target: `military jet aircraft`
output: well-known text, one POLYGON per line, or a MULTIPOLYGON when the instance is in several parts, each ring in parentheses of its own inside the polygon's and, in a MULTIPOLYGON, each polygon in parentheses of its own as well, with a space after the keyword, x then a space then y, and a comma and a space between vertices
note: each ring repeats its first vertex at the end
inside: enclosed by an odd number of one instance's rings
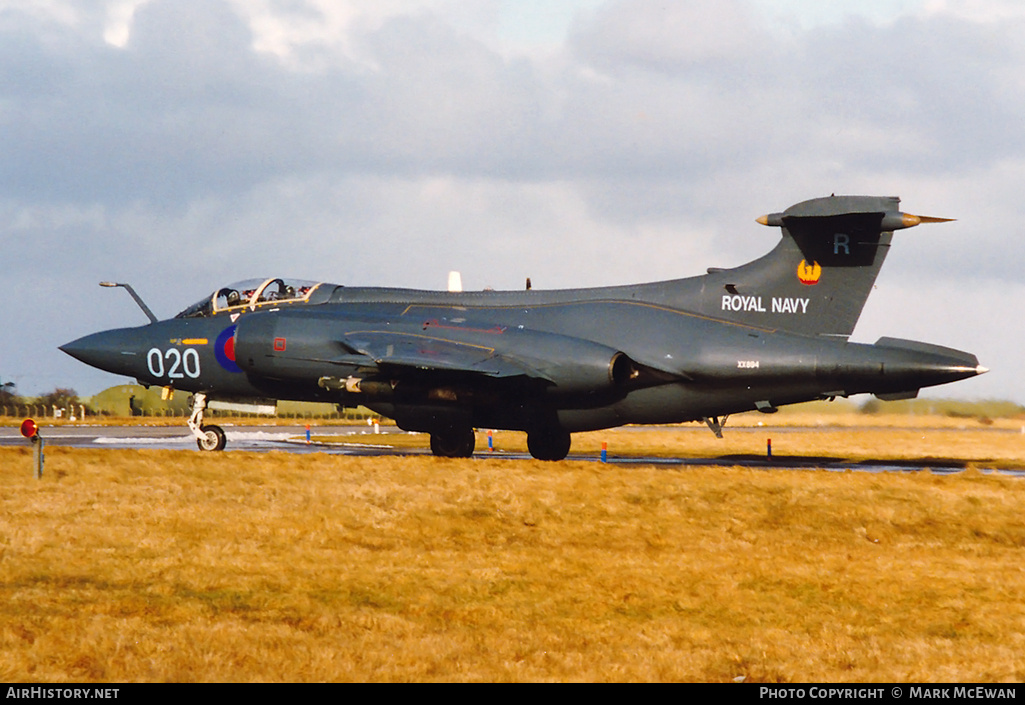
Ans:
POLYGON ((358 288, 280 278, 247 281, 222 287, 169 320, 159 321, 128 286, 151 323, 92 334, 62 346, 61 350, 94 367, 139 379, 139 383, 194 393, 190 426, 201 450, 224 449, 223 429, 203 423, 206 406, 273 411, 277 399, 332 402, 343 407, 362 405, 394 420, 402 429, 429 433, 434 455, 466 458, 474 453, 474 427, 526 431, 530 455, 545 461, 566 458, 573 433, 625 425, 704 421, 718 437, 729 414, 754 410, 770 413, 787 404, 869 393, 883 399, 913 398, 920 389, 985 373, 974 355, 945 347, 887 337, 869 345, 848 342, 892 241, 893 231, 946 220, 900 213, 898 198, 833 196, 803 202, 757 221, 780 229, 781 240, 769 253, 745 265, 672 281, 588 289, 450 292, 387 288, 358 288))

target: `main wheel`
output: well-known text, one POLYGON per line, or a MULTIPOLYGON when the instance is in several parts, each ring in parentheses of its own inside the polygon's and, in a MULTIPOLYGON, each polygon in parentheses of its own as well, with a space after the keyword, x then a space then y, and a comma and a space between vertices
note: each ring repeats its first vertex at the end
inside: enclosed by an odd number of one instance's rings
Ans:
POLYGON ((454 429, 449 431, 432 433, 430 439, 430 446, 433 454, 440 457, 461 458, 471 457, 474 451, 476 439, 472 428, 454 429))
POLYGON ((571 437, 570 433, 561 429, 545 429, 540 431, 529 432, 527 436, 527 447, 532 457, 544 461, 557 461, 565 459, 569 452, 571 444, 571 437))
POLYGON ((220 451, 224 449, 226 444, 226 436, 223 430, 217 425, 203 425, 200 430, 204 435, 204 439, 197 439, 197 444, 200 450, 205 451, 220 451))

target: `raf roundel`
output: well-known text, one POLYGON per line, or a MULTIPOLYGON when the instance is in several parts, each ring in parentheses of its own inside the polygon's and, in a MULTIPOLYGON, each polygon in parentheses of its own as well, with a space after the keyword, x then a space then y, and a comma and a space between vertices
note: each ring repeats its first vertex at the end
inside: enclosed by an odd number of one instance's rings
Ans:
POLYGON ((234 337, 237 326, 233 325, 221 332, 217 338, 215 344, 215 356, 219 364, 226 370, 233 373, 239 373, 242 371, 235 362, 235 339, 234 337))

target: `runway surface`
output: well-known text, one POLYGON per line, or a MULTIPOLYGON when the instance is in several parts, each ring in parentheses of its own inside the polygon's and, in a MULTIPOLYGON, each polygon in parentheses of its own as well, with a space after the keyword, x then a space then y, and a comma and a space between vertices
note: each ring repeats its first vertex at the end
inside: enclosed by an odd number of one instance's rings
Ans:
MULTIPOLYGON (((275 450, 297 453, 322 453, 359 456, 392 455, 407 456, 430 455, 430 450, 391 447, 387 445, 387 435, 401 432, 393 427, 381 427, 380 444, 367 438, 367 429, 357 426, 317 427, 313 433, 320 438, 330 438, 328 442, 305 443, 305 426, 225 426, 228 451, 265 452, 275 450), (361 435, 359 442, 345 443, 347 436, 361 435)), ((939 464, 935 459, 919 462, 902 461, 898 463, 859 462, 827 457, 727 455, 704 458, 675 458, 611 455, 607 463, 619 465, 694 466, 736 466, 769 469, 802 469, 819 468, 836 471, 853 470, 871 472, 916 472, 927 468, 934 473, 955 473, 965 470, 965 464, 949 460, 939 464)), ((176 426, 76 426, 64 425, 40 429, 46 445, 77 448, 164 449, 198 451, 195 440, 186 429, 176 426)), ((16 427, 1 427, 0 432, 0 447, 29 445, 16 427)), ((476 450, 474 458, 530 459, 527 453, 489 452, 486 446, 476 450)), ((593 453, 571 453, 568 460, 601 462, 599 456, 593 453)), ((1025 477, 1025 471, 980 468, 984 471, 994 471, 1013 476, 1025 477)))

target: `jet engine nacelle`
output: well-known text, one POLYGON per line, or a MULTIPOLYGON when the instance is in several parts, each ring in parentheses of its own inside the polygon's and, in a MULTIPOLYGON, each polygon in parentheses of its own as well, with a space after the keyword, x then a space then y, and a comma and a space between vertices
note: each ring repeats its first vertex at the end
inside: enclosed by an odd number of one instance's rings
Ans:
POLYGON ((269 312, 242 316, 237 323, 234 338, 235 363, 250 377, 279 381, 316 380, 326 374, 344 374, 367 361, 365 357, 345 349, 338 341, 342 336, 346 322, 300 316, 282 316, 269 312))
POLYGON ((234 341, 236 364, 250 376, 268 380, 300 380, 320 383, 319 387, 374 397, 391 396, 392 388, 344 381, 350 376, 390 381, 402 378, 407 389, 417 386, 418 371, 444 357, 459 357, 463 367, 453 375, 499 386, 522 381, 527 389, 545 396, 577 396, 608 392, 624 386, 639 375, 637 365, 623 352, 595 342, 569 336, 517 328, 483 330, 471 326, 441 326, 412 319, 383 326, 374 321, 345 320, 312 314, 284 316, 284 312, 244 316, 237 324, 234 341))
POLYGON ((581 395, 601 393, 623 387, 638 376, 638 369, 632 360, 622 352, 606 346, 575 338, 565 336, 533 332, 527 332, 524 336, 533 355, 537 357, 515 355, 517 359, 534 371, 526 375, 547 382, 545 392, 549 395, 581 395))

